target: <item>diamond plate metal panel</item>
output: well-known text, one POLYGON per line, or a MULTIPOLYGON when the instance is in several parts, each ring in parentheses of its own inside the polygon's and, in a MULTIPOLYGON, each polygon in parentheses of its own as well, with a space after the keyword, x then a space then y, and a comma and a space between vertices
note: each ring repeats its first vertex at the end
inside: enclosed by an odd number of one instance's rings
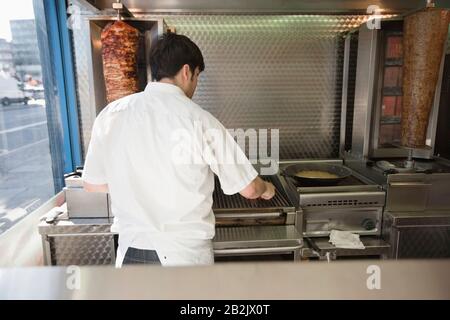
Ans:
POLYGON ((64 266, 73 265, 108 265, 113 264, 115 260, 114 253, 114 242, 112 234, 96 235, 82 234, 78 235, 50 236, 48 239, 50 247, 51 259, 51 264, 54 265, 64 266))
MULTIPOLYGON (((337 156, 339 147, 340 106, 341 100, 343 41, 341 37, 342 33, 363 23, 367 17, 354 15, 234 15, 211 14, 201 15, 153 15, 144 17, 163 17, 169 26, 176 26, 177 33, 187 35, 199 45, 205 57, 206 71, 201 75, 194 101, 217 117, 228 128, 253 128, 280 129, 279 151, 281 159, 306 158, 328 158, 337 156)), ((83 136, 83 143, 86 151, 93 119, 91 112, 96 108, 89 105, 89 91, 86 87, 87 64, 86 59, 88 31, 82 29, 73 31, 77 48, 76 53, 78 88, 83 136)))
POLYGON ((77 219, 67 220, 63 219, 51 224, 42 221, 39 225, 39 232, 42 237, 46 259, 46 263, 52 265, 105 265, 114 264, 115 260, 115 249, 116 242, 114 237, 118 235, 111 232, 111 221, 107 219, 77 219))

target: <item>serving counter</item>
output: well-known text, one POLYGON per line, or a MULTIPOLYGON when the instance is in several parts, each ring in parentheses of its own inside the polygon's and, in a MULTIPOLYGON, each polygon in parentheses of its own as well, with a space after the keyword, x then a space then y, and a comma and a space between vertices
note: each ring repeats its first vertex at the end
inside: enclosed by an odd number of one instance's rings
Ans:
POLYGON ((375 261, 361 261, 322 263, 317 262, 299 263, 294 262, 222 264, 206 267, 159 267, 155 266, 125 267, 121 269, 110 267, 52 267, 0 269, 0 299, 190 299, 320 299, 450 299, 450 260, 418 261, 375 261))

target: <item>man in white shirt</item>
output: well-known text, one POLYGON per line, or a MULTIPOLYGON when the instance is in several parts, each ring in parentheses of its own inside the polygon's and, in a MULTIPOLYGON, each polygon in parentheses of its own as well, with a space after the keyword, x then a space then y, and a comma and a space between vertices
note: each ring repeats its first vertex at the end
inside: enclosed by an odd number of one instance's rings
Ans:
POLYGON ((160 39, 151 53, 150 62, 154 82, 148 84, 145 90, 110 103, 98 116, 94 124, 83 173, 84 187, 89 192, 110 192, 112 211, 115 217, 113 228, 119 235, 116 265, 139 263, 160 264, 164 266, 213 264, 212 240, 215 232, 215 221, 212 209, 212 194, 214 190, 214 173, 218 176, 224 194, 239 194, 248 199, 271 199, 275 193, 274 185, 262 180, 233 138, 218 120, 191 100, 196 88, 199 75, 205 68, 201 50, 188 37, 169 33, 160 39))

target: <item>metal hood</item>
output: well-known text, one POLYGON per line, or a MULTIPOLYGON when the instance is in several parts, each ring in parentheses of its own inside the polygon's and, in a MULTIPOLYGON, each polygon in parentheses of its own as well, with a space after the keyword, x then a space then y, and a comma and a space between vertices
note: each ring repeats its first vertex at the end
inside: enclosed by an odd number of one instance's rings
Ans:
MULTIPOLYGON (((426 4, 426 0, 406 0, 402 1, 390 0, 322 0, 324 1, 310 0, 301 1, 295 0, 229 0, 225 1, 221 0, 123 0, 122 3, 131 11, 136 13, 143 12, 218 12, 222 13, 226 12, 239 13, 253 12, 260 13, 333 13, 352 13, 356 14, 367 13, 367 8, 372 5, 376 5, 383 9, 383 13, 402 13, 424 7, 426 4)), ((85 0, 101 10, 110 9, 115 0, 85 0)), ((437 7, 450 7, 450 0, 437 0, 435 2, 437 7)))

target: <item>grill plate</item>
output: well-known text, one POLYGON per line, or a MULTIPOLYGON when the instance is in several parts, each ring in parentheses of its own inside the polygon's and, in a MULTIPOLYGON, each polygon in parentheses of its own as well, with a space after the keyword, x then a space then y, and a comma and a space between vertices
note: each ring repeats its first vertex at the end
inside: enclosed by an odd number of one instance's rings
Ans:
POLYGON ((225 195, 221 189, 219 180, 216 175, 215 180, 215 189, 213 195, 213 211, 233 209, 267 209, 282 210, 286 208, 293 208, 293 206, 288 199, 275 176, 264 176, 263 179, 274 184, 276 191, 275 196, 269 200, 258 199, 252 200, 246 199, 239 194, 229 195, 225 195))

